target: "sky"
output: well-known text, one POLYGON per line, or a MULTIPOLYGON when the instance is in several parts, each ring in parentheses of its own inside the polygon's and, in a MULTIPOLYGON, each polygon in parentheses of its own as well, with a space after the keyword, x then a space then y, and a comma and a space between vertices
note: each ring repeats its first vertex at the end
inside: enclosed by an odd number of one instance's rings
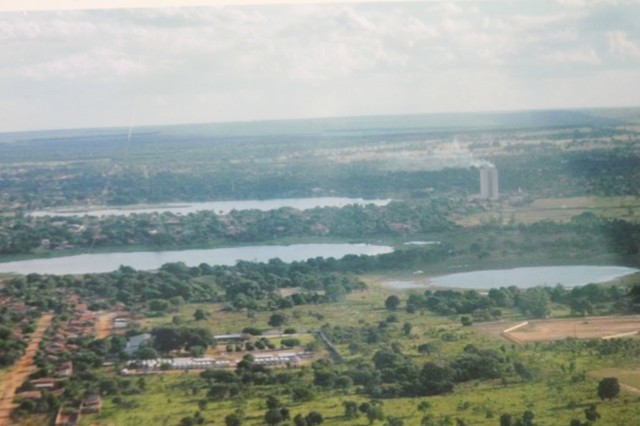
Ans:
POLYGON ((0 11, 0 132, 28 130, 283 119, 317 117, 632 106, 640 106, 640 2, 633 0, 508 0, 483 1, 356 3, 326 3, 268 4, 99 10, 0 11))

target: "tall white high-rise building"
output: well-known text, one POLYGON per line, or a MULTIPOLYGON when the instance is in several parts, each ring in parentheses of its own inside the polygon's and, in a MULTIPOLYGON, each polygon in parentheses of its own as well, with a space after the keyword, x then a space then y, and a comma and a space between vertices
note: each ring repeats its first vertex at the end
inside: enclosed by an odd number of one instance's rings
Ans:
POLYGON ((480 168, 480 195, 482 199, 497 200, 499 197, 499 192, 498 173, 496 168, 492 166, 484 166, 480 168))

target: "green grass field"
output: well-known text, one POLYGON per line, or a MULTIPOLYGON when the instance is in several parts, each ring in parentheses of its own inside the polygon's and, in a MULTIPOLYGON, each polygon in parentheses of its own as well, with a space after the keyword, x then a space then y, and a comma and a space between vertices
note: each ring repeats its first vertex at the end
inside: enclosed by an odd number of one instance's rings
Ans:
MULTIPOLYGON (((472 425, 497 425, 500 414, 505 413, 519 415, 525 410, 532 410, 536 416, 536 423, 542 425, 568 425, 572 418, 584 418, 583 411, 590 404, 596 404, 602 417, 600 425, 633 424, 638 414, 637 405, 640 399, 637 395, 623 392, 621 396, 613 401, 600 402, 596 396, 597 379, 589 379, 576 383, 551 377, 528 383, 503 384, 498 381, 481 383, 473 382, 457 387, 452 395, 423 398, 401 398, 381 401, 385 415, 403 418, 406 425, 417 425, 425 414, 417 408, 420 401, 428 401, 430 408, 426 411, 443 424, 460 419, 472 425)), ((199 410, 198 401, 205 399, 204 390, 192 391, 196 378, 190 374, 146 376, 147 390, 144 394, 124 397, 126 404, 117 405, 110 399, 105 400, 102 414, 83 416, 81 425, 102 424, 142 426, 150 425, 178 425, 181 419, 199 410)), ((323 413, 326 425, 366 426, 368 422, 364 416, 350 421, 343 417, 344 411, 342 403, 347 400, 362 402, 369 400, 361 395, 329 391, 321 393, 312 402, 294 403, 285 395, 278 396, 291 411, 292 417, 299 413, 305 414, 312 410, 323 413)), ((209 402, 202 413, 208 424, 223 424, 223 417, 241 407, 246 413, 246 426, 264 425, 263 417, 266 410, 265 399, 270 392, 268 388, 254 389, 255 397, 217 402, 209 402)))
MULTIPOLYGON (((398 398, 381 400, 385 415, 400 417, 406 426, 419 425, 424 415, 432 415, 435 425, 455 425, 458 418, 468 425, 497 426, 502 413, 520 416, 527 409, 535 414, 535 424, 542 426, 568 426, 572 419, 585 420, 584 411, 590 404, 596 404, 601 417, 597 425, 634 425, 640 412, 640 395, 624 390, 614 401, 599 401, 596 390, 598 379, 614 375, 623 383, 640 387, 640 365, 635 357, 627 355, 600 356, 583 346, 569 342, 515 345, 493 334, 485 333, 474 327, 464 327, 457 316, 445 317, 426 312, 409 314, 403 308, 392 312, 384 308, 384 301, 391 294, 400 294, 402 300, 407 294, 386 288, 380 283, 392 276, 364 276, 370 289, 348 295, 342 302, 332 304, 299 306, 282 311, 288 316, 288 325, 301 332, 321 329, 322 325, 362 328, 387 321, 392 314, 396 320, 387 324, 388 341, 363 346, 357 354, 352 354, 347 343, 335 344, 347 362, 359 359, 371 360, 376 351, 391 345, 410 357, 415 365, 420 366, 427 361, 446 362, 460 355, 467 345, 498 351, 511 360, 518 360, 532 369, 534 375, 526 382, 511 372, 506 380, 472 381, 457 385, 452 394, 423 398, 398 398), (437 349, 429 354, 420 354, 417 349, 422 343, 432 343, 437 349), (410 335, 403 335, 402 328, 405 321, 412 324, 410 335), (428 411, 419 411, 418 404, 423 401, 430 403, 428 411)), ((82 416, 81 425, 153 426, 157 425, 178 426, 183 418, 193 415, 202 409, 200 401, 207 400, 207 385, 194 373, 174 373, 145 376, 146 390, 139 394, 121 395, 118 400, 110 396, 105 397, 101 414, 82 416)), ((208 400, 202 414, 207 425, 224 425, 224 417, 241 408, 246 415, 245 426, 261 426, 265 424, 266 397, 274 392, 289 410, 292 417, 315 410, 323 415, 325 425, 365 426, 369 424, 365 416, 350 420, 344 417, 343 401, 365 402, 370 400, 357 385, 345 390, 315 388, 315 399, 305 402, 293 402, 286 386, 254 386, 240 395, 219 401, 208 400)), ((261 311, 253 313, 225 311, 223 304, 188 304, 162 317, 143 319, 141 326, 148 327, 171 323, 174 316, 178 316, 183 325, 205 327, 216 334, 238 332, 248 325, 269 330, 268 321, 271 312, 261 311), (203 309, 207 314, 206 320, 194 321, 195 309, 203 309)), ((302 381, 312 387, 313 374, 311 366, 296 369, 302 381)), ((521 313, 506 309, 503 316, 514 322, 522 319, 521 313)), ((310 335, 303 335, 303 345, 315 339, 310 335)), ((565 309, 553 311, 557 315, 567 315, 565 309)), ((220 344, 216 350, 224 350, 220 344)))
POLYGON ((455 219, 458 223, 464 226, 473 226, 494 221, 504 225, 511 223, 529 224, 545 220, 557 222, 569 222, 573 216, 588 212, 607 218, 615 218, 633 222, 640 220, 640 200, 636 197, 626 196, 624 197, 584 197, 541 199, 537 199, 528 206, 520 207, 515 207, 502 203, 495 206, 490 210, 455 219))

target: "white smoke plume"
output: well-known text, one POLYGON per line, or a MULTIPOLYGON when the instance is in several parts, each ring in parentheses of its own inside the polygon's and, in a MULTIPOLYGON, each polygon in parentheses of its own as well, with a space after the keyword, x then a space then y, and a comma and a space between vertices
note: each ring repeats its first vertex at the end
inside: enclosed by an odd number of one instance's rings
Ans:
POLYGON ((452 142, 441 143, 431 148, 418 151, 403 151, 384 154, 382 169, 390 171, 433 171, 448 168, 495 167, 492 163, 486 160, 475 157, 466 145, 461 144, 455 137, 452 142))

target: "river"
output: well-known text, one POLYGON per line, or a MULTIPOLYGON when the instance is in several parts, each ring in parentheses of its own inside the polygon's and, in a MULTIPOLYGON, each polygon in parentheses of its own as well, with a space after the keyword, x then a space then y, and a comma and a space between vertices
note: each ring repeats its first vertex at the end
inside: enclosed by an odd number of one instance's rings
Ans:
POLYGON ((273 258, 279 258, 285 262, 299 261, 317 257, 333 257, 338 259, 350 254, 359 255, 374 255, 392 252, 393 247, 376 245, 336 243, 338 244, 309 244, 249 246, 226 248, 164 251, 86 254, 51 258, 44 258, 0 263, 0 273, 10 273, 25 274, 34 273, 59 275, 110 272, 116 270, 122 265, 129 266, 139 270, 155 270, 165 263, 176 262, 183 262, 189 266, 197 266, 202 263, 213 265, 233 265, 239 260, 263 262, 273 258))
POLYGON ((89 208, 71 207, 64 207, 30 212, 29 214, 36 217, 49 216, 61 216, 65 217, 82 216, 102 216, 109 215, 124 216, 136 213, 170 212, 176 214, 187 214, 205 210, 213 211, 220 214, 225 214, 233 210, 246 210, 253 209, 265 211, 286 207, 304 210, 319 207, 343 207, 347 205, 363 205, 372 204, 380 206, 388 204, 391 200, 387 199, 377 199, 367 200, 360 198, 328 197, 314 197, 310 198, 295 198, 260 200, 220 201, 185 203, 169 203, 158 205, 133 205, 113 207, 97 206, 89 208))

